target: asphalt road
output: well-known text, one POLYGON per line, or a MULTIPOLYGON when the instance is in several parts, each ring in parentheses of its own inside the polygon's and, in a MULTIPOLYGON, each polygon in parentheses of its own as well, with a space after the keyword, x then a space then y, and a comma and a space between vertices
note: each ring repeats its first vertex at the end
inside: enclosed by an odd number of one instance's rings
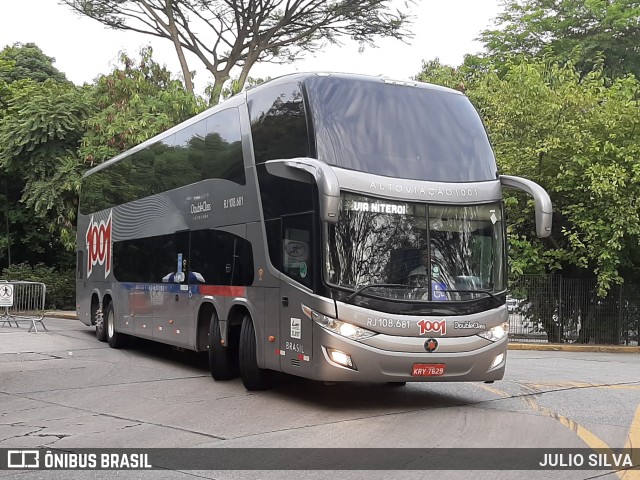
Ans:
MULTIPOLYGON (((640 354, 627 353, 509 351, 506 379, 490 385, 481 383, 408 384, 404 387, 368 384, 324 384, 286 377, 277 388, 264 392, 246 392, 240 381, 213 382, 203 357, 141 340, 129 349, 115 350, 96 340, 93 331, 76 320, 47 319, 48 332, 27 333, 26 328, 0 326, 0 448, 77 448, 236 447, 483 448, 529 447, 534 448, 640 448, 640 354)), ((327 478, 327 471, 284 472, 262 471, 189 471, 117 472, 113 471, 91 472, 92 478, 307 478, 327 478)), ((569 470, 556 471, 430 472, 429 478, 596 478, 640 480, 640 469, 628 472, 569 470)), ((88 472, 0 471, 0 477, 16 479, 49 478, 87 478, 88 472)), ((423 471, 342 472, 337 478, 426 478, 423 471)))

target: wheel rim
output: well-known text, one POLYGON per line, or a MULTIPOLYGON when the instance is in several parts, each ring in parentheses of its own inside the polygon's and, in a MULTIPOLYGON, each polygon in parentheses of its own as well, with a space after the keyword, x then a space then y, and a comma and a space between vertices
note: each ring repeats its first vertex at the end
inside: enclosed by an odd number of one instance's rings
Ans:
POLYGON ((113 338, 114 332, 113 311, 111 310, 108 315, 107 326, 108 331, 108 335, 111 339, 112 336, 113 338))

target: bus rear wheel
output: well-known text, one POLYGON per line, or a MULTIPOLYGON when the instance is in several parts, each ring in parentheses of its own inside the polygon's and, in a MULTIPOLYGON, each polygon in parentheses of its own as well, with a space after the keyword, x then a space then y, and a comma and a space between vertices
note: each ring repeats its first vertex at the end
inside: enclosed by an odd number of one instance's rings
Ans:
MULTIPOLYGON (((219 320, 216 312, 212 312, 209 331, 209 343, 208 347, 209 367, 212 378, 217 381, 221 381, 233 379, 236 374, 237 368, 237 363, 234 357, 234 351, 231 345, 223 346, 221 342, 221 337, 219 320)), ((230 332, 228 337, 231 338, 230 332)))
POLYGON ((240 373, 243 384, 247 390, 264 390, 269 388, 272 384, 272 372, 258 367, 257 362, 257 343, 254 326, 251 317, 247 314, 243 319, 240 336, 239 355, 239 361, 240 373))
POLYGON ((124 344, 125 339, 123 334, 116 332, 115 327, 115 315, 112 303, 109 303, 106 308, 105 311, 106 335, 108 344, 112 348, 121 348, 124 344))
POLYGON ((92 308, 92 315, 94 319, 95 323, 95 327, 96 337, 100 342, 104 342, 107 340, 106 335, 106 329, 104 321, 104 315, 102 310, 96 306, 92 308))

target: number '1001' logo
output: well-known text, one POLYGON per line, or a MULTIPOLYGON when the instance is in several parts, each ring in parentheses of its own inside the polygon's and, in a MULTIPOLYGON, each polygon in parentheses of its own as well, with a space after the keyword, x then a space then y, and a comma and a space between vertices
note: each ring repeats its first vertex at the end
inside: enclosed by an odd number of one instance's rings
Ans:
POLYGON ((86 241, 88 253, 87 278, 92 274, 93 268, 96 264, 105 265, 105 279, 111 271, 112 257, 112 210, 106 221, 95 222, 92 215, 86 234, 86 241))

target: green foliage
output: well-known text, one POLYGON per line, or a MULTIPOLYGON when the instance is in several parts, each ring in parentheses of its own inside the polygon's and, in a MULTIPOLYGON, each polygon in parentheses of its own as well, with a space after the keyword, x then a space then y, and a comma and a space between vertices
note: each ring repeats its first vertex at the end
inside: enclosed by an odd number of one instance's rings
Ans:
MULTIPOLYGON (((501 173, 529 177, 544 186, 551 195, 555 210, 553 236, 545 246, 533 238, 533 203, 527 196, 507 196, 509 220, 510 262, 513 275, 560 270, 582 276, 597 276, 600 295, 637 269, 640 218, 638 210, 640 159, 640 82, 632 75, 612 80, 605 77, 601 64, 585 75, 570 63, 564 65, 545 59, 524 61, 503 64, 500 76, 491 68, 466 84, 466 93, 480 111, 492 140, 501 173)), ((449 85, 464 77, 464 71, 428 63, 418 79, 439 81, 449 85)))
MULTIPOLYGON (((43 174, 38 161, 46 159, 48 163, 44 168, 55 172, 53 157, 48 159, 47 147, 43 148, 42 143, 48 143, 52 150, 54 144, 59 145, 65 135, 55 124, 60 118, 48 122, 47 100, 59 104, 67 101, 66 91, 61 99, 53 100, 63 90, 73 90, 72 86, 53 65, 54 59, 45 55, 35 44, 16 44, 5 47, 0 53, 0 128, 6 137, 1 148, 4 159, 0 161, 0 265, 24 261, 53 261, 61 256, 65 257, 57 232, 54 236, 50 230, 55 213, 43 223, 43 217, 48 216, 44 204, 52 204, 58 201, 58 190, 42 181, 43 174), (36 185, 48 185, 41 190, 50 198, 43 204, 39 196, 30 198, 39 200, 38 211, 25 204, 29 196, 25 186, 29 180, 36 185), (12 148, 33 151, 29 153, 23 151, 14 158, 12 148), (28 118, 34 110, 41 113, 39 117, 28 118), (23 165, 26 156, 31 156, 30 161, 23 165), (49 140, 43 140, 43 136, 50 136, 49 140), (47 122, 52 130, 47 130, 47 122)), ((56 111, 64 112, 64 106, 56 111)))
POLYGON ((27 263, 22 263, 18 264, 14 264, 7 268, 3 269, 1 279, 20 281, 31 281, 44 283, 46 287, 45 309, 67 309, 75 310, 75 277, 73 268, 60 269, 42 264, 32 266, 27 263))
POLYGON ((428 61, 423 60, 422 69, 419 74, 413 78, 416 80, 443 86, 464 92, 466 79, 464 73, 458 68, 442 64, 438 58, 435 59, 428 61))
POLYGON ((67 81, 65 75, 53 66, 55 59, 45 55, 41 49, 36 45, 32 43, 22 44, 16 43, 12 46, 6 46, 0 53, 0 85, 3 81, 8 84, 21 80, 32 80, 38 82, 43 82, 49 79, 59 82, 63 82, 67 81))
MULTIPOLYGON (((267 77, 266 79, 258 78, 248 77, 243 84, 239 79, 232 79, 227 87, 223 88, 221 95, 224 100, 225 100, 239 93, 245 89, 249 89, 265 82, 271 79, 271 77, 267 77)), ((213 84, 209 84, 205 90, 205 94, 209 99, 209 105, 217 105, 220 94, 216 96, 213 84)))
POLYGON ((633 0, 504 0, 505 11, 496 19, 496 28, 483 31, 480 38, 485 44, 488 53, 497 63, 502 64, 515 55, 538 56, 549 54, 559 61, 571 60, 582 74, 590 72, 597 63, 602 62, 605 73, 610 77, 615 78, 631 73, 640 78, 640 1, 633 0))
MULTIPOLYGON (((70 83, 47 79, 40 82, 30 79, 13 80, 9 83, 0 81, 0 218, 0 265, 28 261, 33 264, 41 260, 51 264, 69 264, 69 251, 75 250, 75 223, 81 174, 92 164, 98 163, 184 120, 203 108, 203 101, 185 92, 180 82, 172 79, 168 71, 152 61, 150 49, 145 49, 139 64, 122 55, 122 67, 99 79, 96 86, 76 87, 70 83)), ((14 64, 0 58, 0 67, 13 68, 14 64)))
POLYGON ((87 101, 86 89, 73 86, 69 83, 60 83, 49 79, 41 83, 25 80, 12 83, 9 87, 11 95, 8 99, 3 121, 0 125, 0 169, 22 186, 20 201, 33 213, 36 222, 45 225, 52 237, 51 243, 64 245, 69 249, 73 244, 73 226, 81 167, 75 154, 84 128, 84 120, 94 111, 87 101))
POLYGON ((129 58, 125 53, 121 53, 120 60, 121 65, 108 75, 100 77, 91 95, 91 101, 99 111, 87 120, 87 128, 79 152, 82 159, 90 166, 96 165, 199 113, 207 106, 203 100, 187 92, 180 81, 172 78, 170 72, 152 60, 152 49, 148 47, 141 50, 139 62, 129 58))

